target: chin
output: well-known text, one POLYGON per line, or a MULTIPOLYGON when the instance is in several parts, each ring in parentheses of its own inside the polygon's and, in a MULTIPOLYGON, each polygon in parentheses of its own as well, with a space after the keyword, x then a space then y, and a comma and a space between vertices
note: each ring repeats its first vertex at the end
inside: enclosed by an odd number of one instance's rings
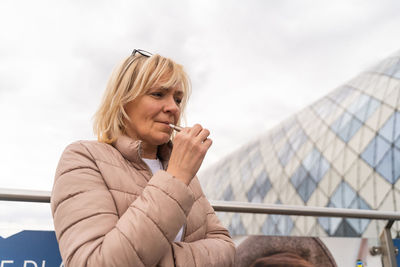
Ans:
POLYGON ((170 139, 170 135, 165 134, 165 135, 159 138, 158 138, 157 142, 159 146, 160 145, 167 143, 170 139))

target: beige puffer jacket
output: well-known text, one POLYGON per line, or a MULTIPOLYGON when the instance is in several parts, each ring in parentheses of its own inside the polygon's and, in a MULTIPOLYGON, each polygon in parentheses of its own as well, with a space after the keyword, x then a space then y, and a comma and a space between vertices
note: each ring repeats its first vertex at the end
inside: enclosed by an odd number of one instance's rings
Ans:
MULTIPOLYGON (((68 146, 62 155, 56 173, 51 199, 51 206, 57 239, 65 266, 77 267, 82 266, 108 267, 115 266, 209 266, 233 266, 235 248, 227 230, 221 225, 212 208, 203 193, 197 177, 187 186, 164 171, 158 171, 154 176, 140 157, 140 141, 135 141, 123 135, 113 145, 92 141, 79 141, 68 146), (172 242, 183 224, 184 225, 183 242, 172 242)), ((171 151, 171 145, 167 144, 160 147, 158 156, 162 159, 165 168, 171 151)))

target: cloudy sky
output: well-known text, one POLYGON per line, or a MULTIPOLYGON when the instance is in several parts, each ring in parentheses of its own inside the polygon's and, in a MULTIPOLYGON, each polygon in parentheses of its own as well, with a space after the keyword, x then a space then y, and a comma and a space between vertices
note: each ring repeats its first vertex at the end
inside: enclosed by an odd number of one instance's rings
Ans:
POLYGON ((199 1, 99 1, 1 0, 0 5, 0 119, 2 126, 0 133, 0 188, 51 190, 55 170, 59 157, 66 145, 78 139, 94 139, 91 119, 97 107, 111 71, 119 61, 130 54, 133 48, 140 48, 169 57, 184 65, 192 81, 193 91, 187 112, 187 124, 200 123, 209 129, 214 142, 202 167, 204 169, 257 136, 262 134, 287 117, 318 99, 372 65, 400 49, 400 1, 382 0, 313 1, 309 0, 277 1, 268 0, 228 1, 203 0, 199 1))

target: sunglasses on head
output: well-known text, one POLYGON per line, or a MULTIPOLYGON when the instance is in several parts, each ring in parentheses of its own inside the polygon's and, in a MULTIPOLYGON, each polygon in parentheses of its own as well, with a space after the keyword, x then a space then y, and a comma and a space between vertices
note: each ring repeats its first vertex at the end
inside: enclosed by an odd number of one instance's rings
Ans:
POLYGON ((131 55, 131 56, 135 56, 136 53, 138 53, 143 56, 147 57, 151 57, 153 54, 147 51, 140 49, 134 49, 131 55))
POLYGON ((135 60, 138 57, 134 57, 136 54, 137 53, 143 56, 147 57, 151 57, 153 54, 147 51, 140 49, 134 49, 132 52, 131 56, 133 57, 127 64, 122 72, 121 77, 125 74, 127 70, 130 66, 135 60))

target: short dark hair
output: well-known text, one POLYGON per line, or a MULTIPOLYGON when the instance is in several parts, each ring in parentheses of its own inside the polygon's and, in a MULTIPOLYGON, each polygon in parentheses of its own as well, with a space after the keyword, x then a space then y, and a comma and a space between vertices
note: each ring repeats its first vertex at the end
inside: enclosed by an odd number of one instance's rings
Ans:
POLYGON ((298 255, 294 253, 288 252, 281 252, 283 253, 278 253, 274 254, 264 257, 256 259, 250 266, 251 267, 315 267, 315 265, 314 265, 298 255))

